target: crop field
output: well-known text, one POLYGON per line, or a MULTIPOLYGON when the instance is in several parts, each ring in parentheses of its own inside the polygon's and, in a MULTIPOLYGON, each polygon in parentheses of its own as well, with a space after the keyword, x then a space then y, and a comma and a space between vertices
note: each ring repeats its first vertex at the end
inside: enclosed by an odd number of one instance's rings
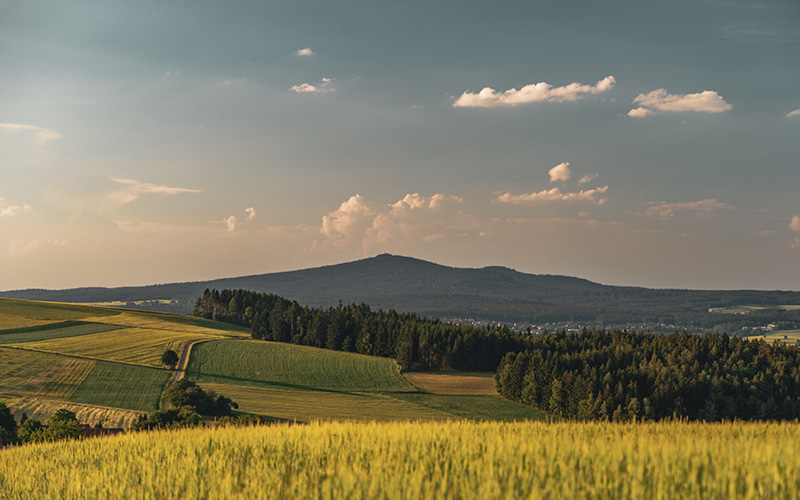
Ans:
POLYGON ((25 301, 0 298, 0 314, 11 316, 43 321, 57 321, 80 320, 89 317, 105 317, 119 314, 119 311, 107 308, 48 302, 25 301))
POLYGON ((419 423, 316 423, 309 425, 279 425, 244 428, 186 429, 177 431, 137 433, 107 438, 26 446, 0 452, 0 496, 11 498, 240 498, 244 499, 305 498, 489 499, 496 498, 734 498, 739 499, 796 498, 800 489, 800 426, 796 423, 743 423, 705 424, 669 423, 637 424, 515 423, 454 421, 419 423))
POLYGON ((435 394, 468 395, 493 395, 497 394, 494 382, 494 372, 406 372, 402 375, 412 384, 423 391, 435 394))
POLYGON ((59 353, 102 360, 144 365, 156 367, 160 366, 160 358, 164 350, 171 347, 177 351, 180 344, 191 340, 212 339, 218 339, 223 337, 168 330, 158 330, 142 328, 126 328, 80 336, 25 343, 24 348, 41 351, 59 353))
POLYGON ((103 317, 86 317, 87 321, 101 322, 106 321, 122 326, 180 332, 194 334, 202 336, 206 335, 244 337, 249 338, 249 329, 233 325, 187 316, 170 315, 165 313, 138 311, 125 311, 121 310, 111 319, 103 317))
POLYGON ((70 401, 89 405, 109 407, 141 411, 152 411, 157 409, 162 392, 170 375, 168 371, 126 364, 98 361, 72 395, 70 401))
POLYGON ((203 383, 201 387, 228 396, 239 404, 239 411, 288 421, 309 422, 315 420, 392 420, 415 419, 439 419, 452 418, 452 415, 438 410, 397 399, 385 394, 370 392, 345 392, 321 391, 268 387, 255 387, 229 384, 203 383))
POLYGON ((0 313, 0 334, 3 330, 40 326, 55 322, 52 320, 42 320, 8 314, 0 313))
POLYGON ((93 360, 86 360, 6 348, 0 348, 0 392, 5 394, 24 395, 35 395, 56 398, 68 398, 75 390, 89 372, 94 364, 93 360))
POLYGON ((391 397, 422 408, 426 408, 444 413, 449 418, 456 418, 480 420, 499 420, 503 421, 524 420, 551 420, 555 418, 546 413, 533 408, 509 401, 497 395, 449 395, 418 393, 392 393, 391 397))
POLYGON ((758 310, 771 309, 796 310, 800 309, 800 305, 792 304, 794 305, 779 305, 773 306, 751 305, 743 305, 728 307, 722 307, 710 308, 709 312, 729 314, 743 314, 758 310))
POLYGON ((357 392, 380 391, 412 391, 416 390, 400 374, 399 367, 395 360, 293 345, 261 341, 233 340, 222 340, 200 344, 194 347, 187 371, 187 377, 198 381, 293 388, 339 390, 357 392))
POLYGON ((746 338, 750 339, 762 339, 772 343, 781 343, 791 345, 800 345, 800 330, 786 330, 784 331, 777 331, 766 333, 762 335, 750 336, 746 338))
POLYGON ((19 416, 24 412, 28 417, 44 422, 59 409, 66 409, 75 413, 77 418, 80 423, 94 426, 99 423, 105 428, 129 428, 137 419, 141 412, 71 403, 56 400, 26 397, 16 401, 13 406, 17 409, 19 416))
POLYGON ((68 322, 63 324, 63 327, 58 327, 63 323, 59 323, 13 330, 4 332, 0 332, 0 345, 4 345, 41 342, 56 339, 63 339, 72 337, 76 337, 117 330, 123 327, 99 323, 68 322))

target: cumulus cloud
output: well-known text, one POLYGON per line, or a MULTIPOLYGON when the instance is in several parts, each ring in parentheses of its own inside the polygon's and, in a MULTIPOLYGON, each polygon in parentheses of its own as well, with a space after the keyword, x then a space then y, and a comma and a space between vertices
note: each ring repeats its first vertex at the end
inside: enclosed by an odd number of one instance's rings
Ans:
POLYGON ((586 202, 601 205, 607 202, 608 198, 597 197, 608 192, 608 186, 604 186, 593 189, 576 192, 562 192, 558 187, 537 192, 517 195, 513 195, 509 192, 498 195, 495 199, 496 202, 513 204, 530 204, 556 202, 586 202))
POLYGON ((171 187, 142 182, 131 179, 125 179, 111 178, 115 183, 123 185, 121 189, 114 191, 107 196, 118 205, 124 205, 133 201, 144 195, 153 194, 164 196, 171 196, 183 193, 201 193, 202 190, 186 188, 171 187))
POLYGON ((222 222, 225 224, 227 232, 233 232, 236 228, 236 218, 233 214, 228 217, 223 219, 222 222))
POLYGON ((26 132, 34 134, 34 140, 37 145, 42 145, 50 141, 59 139, 61 135, 54 131, 44 128, 32 125, 11 123, 0 123, 0 132, 16 133, 17 132, 26 132))
POLYGON ((289 90, 299 93, 325 94, 333 92, 336 90, 333 86, 335 79, 333 78, 322 78, 321 82, 317 85, 312 85, 307 83, 303 83, 299 85, 294 85, 289 90))
POLYGON ((594 180, 598 177, 598 173, 590 173, 583 176, 578 180, 578 184, 581 185, 588 183, 594 180))
POLYGON ((645 94, 640 94, 632 102, 641 106, 628 111, 628 116, 635 117, 643 117, 661 112, 695 112, 718 113, 732 109, 732 105, 728 103, 715 91, 707 91, 691 94, 677 95, 669 94, 663 87, 645 94))
POLYGON ((27 204, 23 205, 8 205, 4 202, 4 198, 0 196, 0 217, 12 217, 23 211, 29 211, 31 208, 31 206, 27 204))
POLYGON ((464 200, 456 196, 444 194, 435 194, 430 197, 414 193, 407 194, 401 199, 394 203, 377 207, 370 204, 360 195, 353 196, 340 205, 338 209, 323 216, 320 233, 325 237, 324 241, 315 243, 316 247, 328 245, 339 248, 358 248, 367 253, 375 251, 386 251, 387 247, 436 242, 447 233, 454 233, 458 225, 452 221, 461 214, 460 208, 464 200))
POLYGON ((250 208, 245 209, 245 211, 247 214, 247 219, 250 220, 254 219, 257 214, 256 210, 252 207, 248 207, 250 208))
POLYGON ((646 216, 661 219, 668 219, 673 217, 676 212, 692 212, 696 214, 709 214, 714 211, 721 210, 727 210, 735 208, 731 205, 714 199, 708 199, 694 202, 686 202, 670 203, 656 202, 652 203, 645 213, 646 216))
POLYGON ((569 170, 570 162, 562 162, 549 170, 549 174, 551 182, 562 181, 566 181, 570 179, 572 175, 570 168, 569 170))
POLYGON ((554 102, 573 101, 594 94, 606 92, 614 86, 615 80, 614 76, 609 76, 592 85, 573 83, 560 87, 553 87, 550 83, 543 82, 527 85, 518 90, 511 89, 501 93, 487 86, 477 93, 473 93, 466 91, 453 103, 453 107, 479 107, 484 108, 507 107, 536 102, 554 102))
POLYGON ((309 47, 308 47, 297 50, 297 55, 300 56, 310 56, 314 54, 313 50, 309 47))
POLYGON ((365 199, 361 195, 356 194, 341 204, 337 210, 330 212, 322 217, 322 223, 320 231, 328 240, 336 245, 342 245, 351 241, 366 230, 371 224, 374 214, 374 210, 367 204, 365 199))
POLYGON ((795 117, 800 116, 800 109, 796 109, 786 114, 788 115, 785 116, 790 117, 795 117))
POLYGON ((800 216, 794 215, 791 220, 789 226, 790 230, 797 232, 800 232, 800 216))

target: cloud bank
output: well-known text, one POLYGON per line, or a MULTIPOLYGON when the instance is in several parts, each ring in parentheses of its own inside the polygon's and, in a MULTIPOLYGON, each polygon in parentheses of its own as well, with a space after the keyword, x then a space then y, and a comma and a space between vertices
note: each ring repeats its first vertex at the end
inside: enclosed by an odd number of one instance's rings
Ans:
POLYGON ((29 211, 32 207, 29 205, 9 205, 5 204, 3 197, 0 197, 0 217, 12 217, 23 211, 29 211))
POLYGON ((572 83, 561 87, 553 87, 550 83, 543 82, 527 85, 518 90, 512 89, 500 93, 489 87, 485 87, 479 93, 473 93, 466 91, 453 103, 453 107, 483 108, 508 107, 535 102, 560 102, 577 100, 590 95, 602 93, 611 89, 616 82, 614 76, 609 76, 597 82, 594 86, 576 83, 572 83))
POLYGON ((16 133, 17 132, 29 132, 34 134, 34 140, 37 145, 42 145, 50 141, 59 139, 61 135, 54 131, 44 128, 32 125, 9 123, 0 123, 0 132, 16 133))
POLYGON ((299 85, 295 85, 290 88, 291 91, 298 93, 325 94, 333 92, 336 90, 333 85, 335 79, 331 78, 322 78, 321 83, 315 86, 307 83, 303 83, 299 85))
POLYGON ((720 113, 732 109, 732 105, 728 103, 715 91, 704 91, 699 93, 679 95, 669 94, 663 87, 644 94, 640 94, 632 102, 641 106, 628 111, 628 116, 641 118, 652 114, 676 112, 695 112, 720 113))
POLYGON ((122 184, 124 187, 109 194, 108 197, 117 204, 121 206, 136 200, 144 195, 151 194, 155 194, 163 196, 171 196, 183 193, 201 193, 202 190, 186 188, 171 187, 142 182, 131 179, 125 179, 111 178, 115 183, 122 184))
POLYGON ((532 204, 556 202, 586 202, 601 205, 605 203, 609 198, 597 197, 606 193, 610 187, 604 186, 588 190, 581 190, 577 192, 562 192, 558 187, 547 190, 531 193, 516 195, 507 192, 497 196, 494 201, 501 203, 516 204, 532 204))
POLYGON ((308 47, 297 50, 297 55, 300 56, 310 56, 314 54, 313 50, 309 47, 308 47))
POLYGON ((713 199, 700 200, 702 201, 690 202, 667 203, 657 202, 653 203, 651 207, 649 207, 645 213, 646 216, 661 219, 668 219, 673 217, 676 212, 692 212, 696 214, 709 214, 714 211, 719 210, 729 210, 734 208, 732 205, 713 199))

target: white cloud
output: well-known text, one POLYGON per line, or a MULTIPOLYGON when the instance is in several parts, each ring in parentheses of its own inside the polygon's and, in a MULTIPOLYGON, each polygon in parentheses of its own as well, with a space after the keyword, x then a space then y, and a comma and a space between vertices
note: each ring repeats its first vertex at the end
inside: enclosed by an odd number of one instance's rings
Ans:
POLYGON ((23 211, 29 211, 31 208, 31 206, 26 204, 24 205, 9 205, 5 204, 3 197, 0 197, 0 217, 12 217, 23 211))
POLYGON ((796 216, 793 216, 789 225, 790 230, 797 232, 800 232, 800 216, 794 215, 796 216))
POLYGON ((333 86, 335 79, 333 78, 322 78, 321 82, 317 86, 306 83, 303 83, 299 85, 294 85, 289 90, 299 93, 327 94, 335 91, 336 90, 333 86))
POLYGON ((369 206, 361 195, 356 194, 341 204, 338 209, 323 216, 320 231, 329 241, 336 245, 342 245, 348 243, 361 234, 370 226, 374 215, 374 210, 369 206))
POLYGON ((112 192, 107 197, 119 205, 124 205, 133 201, 147 194, 155 194, 165 196, 171 196, 183 193, 201 193, 202 191, 197 189, 170 187, 137 181, 132 179, 124 179, 112 178, 111 180, 124 186, 123 188, 112 192))
POLYGON ((297 55, 300 56, 310 56, 314 54, 313 50, 309 47, 308 47, 297 50, 297 55))
POLYGON ((651 110, 643 107, 639 107, 630 110, 627 115, 631 117, 645 117, 655 113, 651 110))
POLYGON ((598 173, 590 173, 583 176, 578 180, 578 184, 581 185, 588 183, 594 180, 598 177, 598 173))
POLYGON ((785 116, 789 117, 793 117, 800 116, 800 109, 796 109, 796 110, 790 112, 785 116))
POLYGON ((486 87, 477 93, 465 92, 453 103, 453 107, 480 107, 484 108, 503 107, 542 101, 553 102, 573 101, 590 95, 605 92, 614 87, 615 81, 614 76, 609 76, 597 82, 594 86, 576 83, 572 83, 561 87, 555 87, 545 82, 527 85, 518 90, 512 89, 499 93, 492 88, 486 87))
POLYGON ((222 221, 226 226, 227 233, 228 232, 233 232, 236 228, 236 218, 233 214, 228 217, 223 219, 222 221))
POLYGON ((566 181, 570 179, 572 174, 571 170, 569 169, 570 163, 568 162, 562 162, 549 170, 549 174, 551 182, 562 181, 566 181))
POLYGON ((699 93, 679 95, 668 94, 664 87, 645 94, 639 94, 632 103, 641 105, 629 111, 627 116, 638 117, 643 117, 660 112, 695 112, 718 113, 732 109, 732 105, 728 103, 715 91, 704 91, 699 93))
POLYGON ((248 207, 250 208, 245 209, 245 211, 248 215, 247 214, 247 219, 250 220, 254 219, 257 214, 256 210, 252 207, 248 207))
POLYGON ((44 128, 32 125, 9 123, 0 123, 0 131, 11 132, 9 133, 24 132, 30 132, 34 134, 34 140, 37 145, 42 145, 50 141, 59 139, 61 135, 54 131, 44 128))
POLYGON ((656 202, 652 203, 645 213, 646 216, 662 219, 668 219, 673 217, 676 212, 683 211, 693 212, 697 214, 708 214, 714 211, 722 209, 728 210, 735 208, 727 203, 721 202, 715 199, 707 199, 694 202, 686 202, 670 203, 656 202))
POLYGON ((507 192, 496 197, 495 202, 514 204, 541 203, 556 202, 586 202, 603 205, 608 199, 596 197, 605 193, 609 190, 608 186, 604 186, 593 189, 576 192, 570 192, 564 193, 558 187, 548 190, 544 190, 539 192, 516 195, 507 192))

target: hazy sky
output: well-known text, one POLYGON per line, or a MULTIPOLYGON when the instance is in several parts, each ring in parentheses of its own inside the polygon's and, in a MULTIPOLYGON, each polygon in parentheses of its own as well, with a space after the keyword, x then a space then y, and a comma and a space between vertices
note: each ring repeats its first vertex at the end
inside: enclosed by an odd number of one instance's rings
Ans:
POLYGON ((525 272, 573 275, 604 283, 658 287, 800 289, 800 4, 795 0, 734 0, 503 2, 444 1, 128 2, 0 0, 0 289, 135 285, 262 273, 336 263, 388 252, 459 266, 505 265, 525 272))

